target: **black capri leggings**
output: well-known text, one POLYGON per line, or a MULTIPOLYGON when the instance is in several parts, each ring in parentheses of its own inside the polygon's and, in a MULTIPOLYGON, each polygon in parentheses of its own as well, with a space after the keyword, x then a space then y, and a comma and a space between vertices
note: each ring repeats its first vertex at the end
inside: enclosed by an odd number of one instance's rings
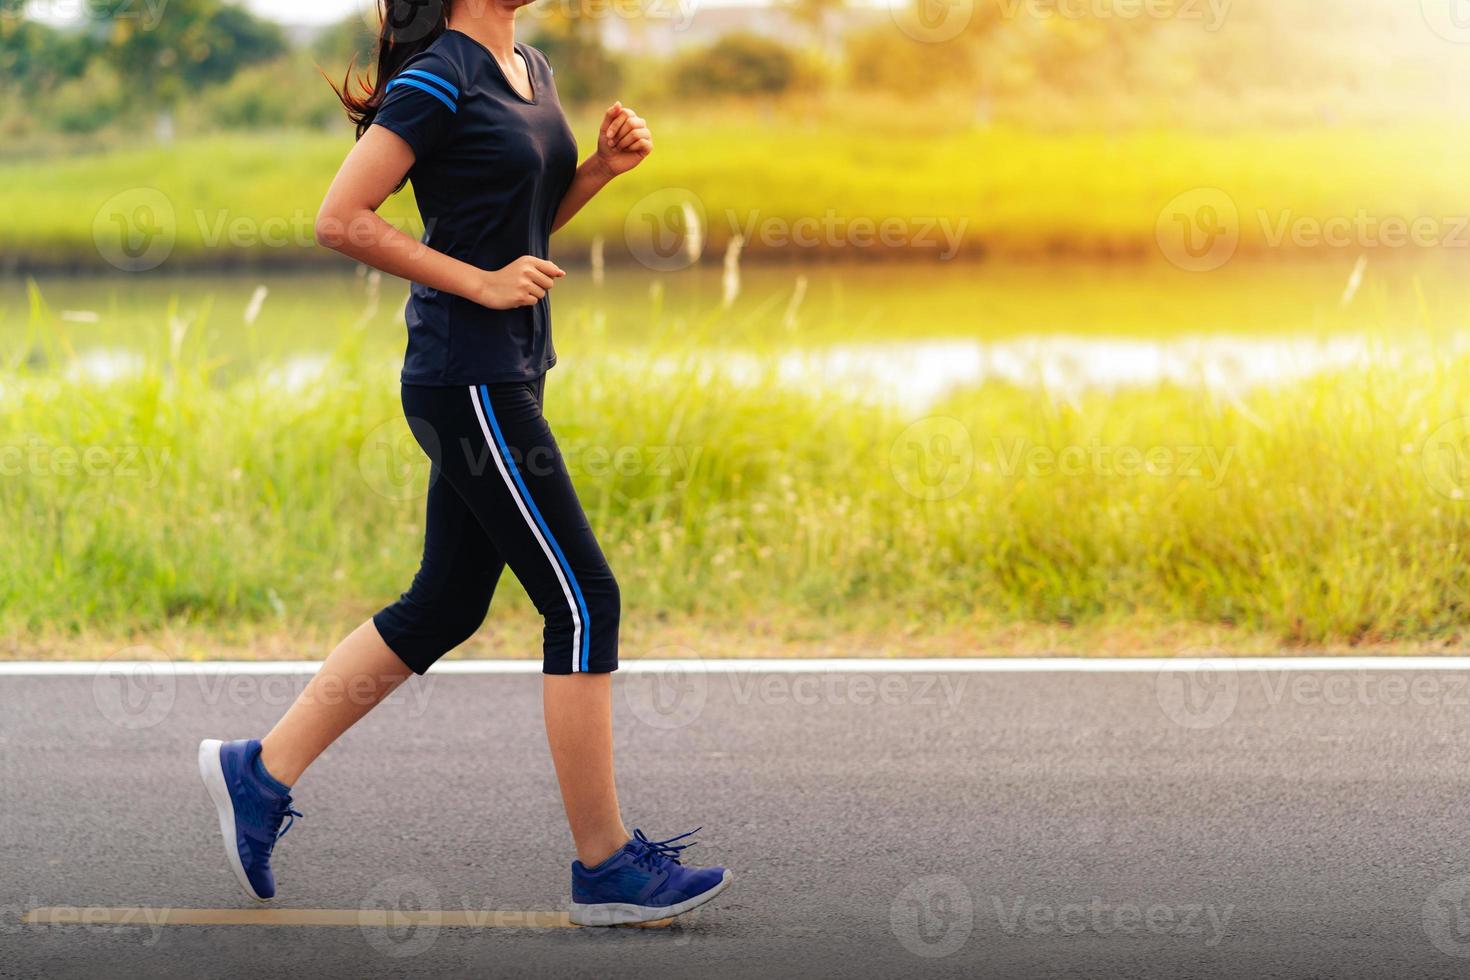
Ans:
POLYGON ((501 572, 508 564, 544 619, 544 673, 609 672, 616 669, 620 610, 619 588, 591 529, 542 410, 544 377, 535 381, 464 387, 402 386, 402 402, 412 433, 432 462, 422 563, 408 591, 373 618, 383 640, 414 672, 422 674, 440 657, 469 638, 483 622, 501 572))

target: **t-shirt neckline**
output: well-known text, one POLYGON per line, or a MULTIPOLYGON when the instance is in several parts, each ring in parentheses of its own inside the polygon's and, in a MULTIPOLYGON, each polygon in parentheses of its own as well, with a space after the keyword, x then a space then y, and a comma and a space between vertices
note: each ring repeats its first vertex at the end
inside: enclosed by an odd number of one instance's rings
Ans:
POLYGON ((482 43, 468 34, 453 28, 446 28, 447 32, 459 35, 481 50, 493 65, 510 93, 525 104, 534 105, 539 104, 539 87, 534 79, 531 60, 522 49, 521 41, 513 42, 514 49, 526 64, 528 80, 532 89, 532 97, 528 98, 517 90, 492 52, 482 43))

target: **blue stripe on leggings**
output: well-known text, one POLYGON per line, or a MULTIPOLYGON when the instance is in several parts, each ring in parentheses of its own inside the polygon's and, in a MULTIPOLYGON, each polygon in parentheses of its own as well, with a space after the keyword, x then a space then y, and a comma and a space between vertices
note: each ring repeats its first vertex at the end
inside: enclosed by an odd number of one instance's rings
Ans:
POLYGON ((568 562, 536 505, 514 462, 490 403, 487 386, 481 385, 479 389, 482 404, 505 463, 526 504, 555 555, 572 589, 582 620, 580 660, 583 673, 588 670, 590 654, 590 619, 584 597, 568 562))

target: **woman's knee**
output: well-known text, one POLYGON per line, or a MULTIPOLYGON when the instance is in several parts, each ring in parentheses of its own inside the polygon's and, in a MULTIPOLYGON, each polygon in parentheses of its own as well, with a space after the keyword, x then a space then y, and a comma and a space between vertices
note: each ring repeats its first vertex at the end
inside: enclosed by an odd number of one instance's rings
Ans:
POLYGON ((602 573, 585 573, 567 581, 567 590, 537 605, 545 621, 545 655, 547 673, 566 673, 582 670, 600 672, 616 669, 621 609, 620 587, 609 570, 602 573))
POLYGON ((416 673, 423 673, 437 660, 472 637, 483 623, 488 612, 489 598, 454 602, 422 602, 406 596, 375 615, 374 622, 385 643, 416 673))

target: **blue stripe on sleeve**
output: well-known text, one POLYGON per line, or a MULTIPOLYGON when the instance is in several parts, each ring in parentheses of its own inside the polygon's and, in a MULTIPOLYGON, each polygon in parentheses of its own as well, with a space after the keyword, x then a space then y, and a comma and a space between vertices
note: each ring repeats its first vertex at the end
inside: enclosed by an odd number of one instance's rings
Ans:
POLYGON ((443 89, 452 99, 457 99, 459 95, 458 89, 446 80, 439 76, 419 69, 407 69, 401 72, 399 77, 412 76, 423 79, 443 89))
POLYGON ((419 89, 433 96, 446 106, 452 112, 457 112, 457 106, 451 99, 440 90, 428 84, 409 78, 400 77, 393 80, 388 86, 386 91, 390 91, 400 85, 404 85, 419 89))

